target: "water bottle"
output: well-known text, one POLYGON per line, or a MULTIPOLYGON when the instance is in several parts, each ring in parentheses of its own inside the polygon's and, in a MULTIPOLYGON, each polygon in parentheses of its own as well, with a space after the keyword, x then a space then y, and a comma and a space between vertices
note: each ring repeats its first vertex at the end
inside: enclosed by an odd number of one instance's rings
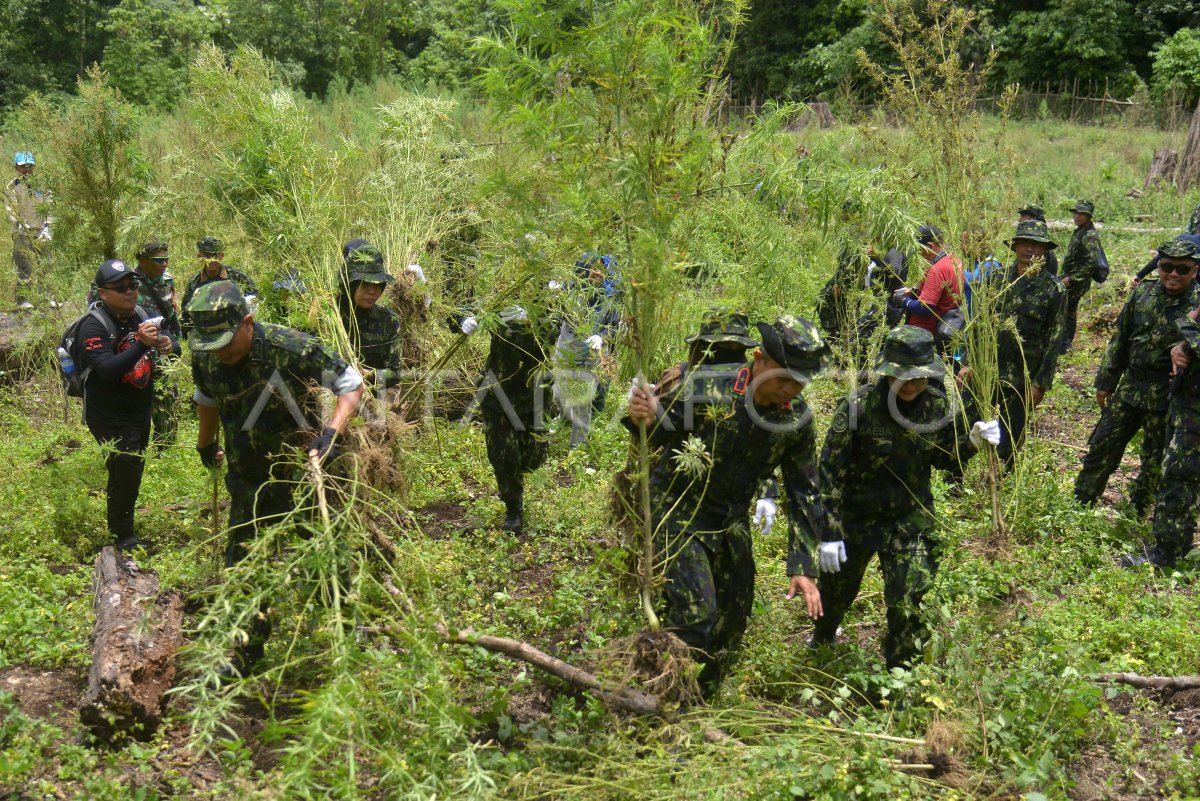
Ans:
POLYGON ((74 374, 75 370, 75 365, 73 360, 65 348, 60 346, 56 352, 59 361, 62 374, 68 378, 74 374))

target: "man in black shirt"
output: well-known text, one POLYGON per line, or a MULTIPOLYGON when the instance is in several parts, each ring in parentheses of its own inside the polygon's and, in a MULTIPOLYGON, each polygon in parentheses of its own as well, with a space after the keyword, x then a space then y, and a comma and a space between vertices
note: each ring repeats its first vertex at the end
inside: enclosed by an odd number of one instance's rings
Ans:
POLYGON ((144 452, 148 444, 153 406, 154 353, 180 355, 180 344, 160 331, 148 314, 137 307, 138 281, 132 270, 121 260, 109 260, 100 265, 95 278, 100 302, 95 305, 81 324, 78 333, 81 350, 84 387, 84 421, 98 442, 108 450, 107 525, 119 549, 130 550, 145 544, 135 533, 133 517, 144 467, 144 452))

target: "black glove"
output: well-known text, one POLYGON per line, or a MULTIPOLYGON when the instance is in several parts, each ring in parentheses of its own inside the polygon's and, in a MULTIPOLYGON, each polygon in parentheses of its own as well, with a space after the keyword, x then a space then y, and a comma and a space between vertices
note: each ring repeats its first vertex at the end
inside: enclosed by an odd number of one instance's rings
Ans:
POLYGON ((326 427, 319 436, 315 437, 309 444, 308 450, 316 450, 318 460, 323 461, 331 461, 337 457, 339 449, 335 443, 337 435, 337 430, 331 427, 326 427))
POLYGON ((219 449, 216 440, 205 446, 196 448, 199 455, 204 466, 209 469, 216 469, 219 465, 216 457, 219 449))

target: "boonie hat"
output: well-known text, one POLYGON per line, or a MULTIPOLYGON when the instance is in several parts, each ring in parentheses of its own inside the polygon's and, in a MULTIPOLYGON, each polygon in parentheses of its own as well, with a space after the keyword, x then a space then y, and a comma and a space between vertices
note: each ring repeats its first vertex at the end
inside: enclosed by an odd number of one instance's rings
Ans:
POLYGON ((1014 236, 1005 242, 1011 249, 1016 241, 1020 239, 1046 244, 1049 250, 1056 248, 1056 244, 1050 239, 1046 223, 1038 220, 1028 220, 1018 223, 1014 236))
POLYGON ((206 283, 198 289, 187 308, 191 315, 193 326, 189 339, 191 349, 198 352, 213 351, 224 347, 230 342, 245 316, 250 313, 249 305, 238 286, 233 281, 224 280, 206 283))
POLYGON ((1018 215, 1029 215, 1040 221, 1045 222, 1045 216, 1043 208, 1039 205, 1034 203, 1029 203, 1017 210, 1018 215))
POLYGON ((909 325, 900 325, 888 332, 875 366, 879 374, 905 381, 921 378, 931 378, 943 376, 946 370, 937 355, 933 336, 928 330, 909 325))
POLYGON ((748 347, 756 346, 760 342, 750 337, 748 318, 744 312, 719 307, 706 310, 702 318, 699 332, 685 339, 685 343, 689 345, 698 341, 713 343, 732 343, 748 347))
POLYGON ((1193 242, 1181 237, 1169 240, 1158 247, 1158 255, 1162 257, 1189 259, 1196 261, 1200 261, 1200 247, 1193 242))
POLYGON ((102 263, 98 269, 93 282, 98 287, 103 287, 128 277, 132 277, 136 283, 137 279, 133 272, 123 260, 113 259, 102 263))
POLYGON ((806 319, 785 315, 777 319, 774 323, 758 322, 756 326, 762 339, 762 349, 770 358, 786 369, 794 380, 806 383, 827 367, 829 360, 829 348, 815 325, 806 319))
POLYGON ((197 251, 202 254, 207 255, 215 255, 223 252, 222 242, 214 236, 204 237, 197 241, 197 251))
POLYGON ((1069 209, 1073 212, 1084 213, 1093 216, 1095 207, 1091 201, 1085 200, 1079 200, 1074 206, 1069 209))
POLYGON ((392 284, 396 279, 384 270, 384 263, 382 253, 374 246, 368 243, 364 243, 346 253, 347 277, 348 282, 364 281, 370 283, 392 284))

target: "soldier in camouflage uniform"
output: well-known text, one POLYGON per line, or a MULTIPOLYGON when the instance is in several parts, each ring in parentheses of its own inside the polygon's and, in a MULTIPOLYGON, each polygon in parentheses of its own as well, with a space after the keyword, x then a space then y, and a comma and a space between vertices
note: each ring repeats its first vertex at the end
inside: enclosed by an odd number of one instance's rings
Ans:
MULTIPOLYGON (((992 292, 992 308, 1002 321, 1012 320, 1015 330, 1006 325, 999 326, 996 344, 1000 396, 996 399, 999 408, 1002 437, 997 451, 1009 468, 1025 437, 1029 410, 1037 407, 1053 383, 1059 354, 1056 344, 1060 339, 1065 316, 1066 294, 1062 287, 1044 268, 1044 258, 1055 246, 1044 223, 1031 219, 1018 224, 1014 237, 1007 243, 1016 255, 1016 262, 1006 271, 995 271, 987 278, 987 288, 974 290, 978 299, 983 291, 992 292)), ((968 365, 959 375, 959 381, 970 388, 971 369, 968 365)))
MULTIPOLYGON (((507 512, 501 529, 520 535, 524 531, 523 502, 524 476, 542 466, 547 454, 546 416, 550 387, 550 372, 543 367, 548 357, 554 332, 549 319, 531 320, 524 307, 514 305, 503 310, 499 316, 499 326, 491 334, 490 349, 476 395, 484 430, 488 458, 495 476, 499 495, 507 512)), ((467 316, 454 327, 469 336, 479 329, 479 321, 473 316, 467 316)))
MULTIPOLYGON (((205 466, 216 470, 224 460, 230 465, 225 480, 231 502, 225 564, 230 568, 245 556, 245 544, 255 536, 259 525, 271 525, 292 510, 293 466, 286 458, 288 446, 307 445, 308 456, 331 460, 336 454, 336 442, 357 410, 363 391, 363 382, 358 372, 313 336, 280 326, 256 322, 240 289, 231 281, 215 281, 200 286, 188 307, 194 326, 189 340, 193 356, 192 370, 199 421, 197 449, 205 466), (314 437, 315 406, 309 389, 315 386, 326 386, 338 399, 329 423, 314 437), (224 450, 217 445, 218 424, 224 432, 224 450)), ((233 669, 242 675, 263 656, 263 647, 271 627, 266 613, 258 614, 249 642, 237 653, 233 669)))
POLYGON ((190 332, 190 315, 188 307, 192 298, 200 287, 211 282, 226 280, 234 282, 239 288, 242 294, 252 305, 259 292, 253 280, 243 271, 223 265, 224 253, 222 243, 214 237, 204 237, 197 242, 197 258, 202 264, 201 270, 188 281, 182 300, 182 329, 185 334, 190 332))
POLYGON ((1094 274, 1101 261, 1101 245, 1099 235, 1092 221, 1094 204, 1086 200, 1081 200, 1071 209, 1076 228, 1072 236, 1062 263, 1061 283, 1067 290, 1067 306, 1059 352, 1066 353, 1069 349, 1076 333, 1078 307, 1081 300, 1091 287, 1094 274))
POLYGON ((1200 204, 1199 203, 1192 214, 1186 229, 1186 234, 1196 235, 1200 235, 1200 204))
MULTIPOLYGON (((1033 203, 1027 203, 1018 210, 1018 223, 1034 220, 1046 224, 1044 211, 1040 205, 1033 203)), ((1059 268, 1058 259, 1052 247, 1045 252, 1043 270, 1054 276, 1058 275, 1059 268)))
MULTIPOLYGON (((167 242, 154 238, 142 245, 136 253, 137 266, 134 273, 139 279, 138 304, 152 317, 161 316, 165 322, 158 328, 177 342, 182 341, 182 331, 175 299, 175 288, 173 276, 167 269, 169 259, 167 242)), ((176 356, 165 354, 154 354, 156 373, 159 377, 155 382, 152 420, 153 430, 152 440, 159 450, 175 442, 178 426, 178 386, 165 375, 163 369, 178 360, 176 356)))
POLYGON ((932 334, 911 326, 899 326, 888 333, 876 365, 881 377, 838 404, 820 456, 820 483, 832 530, 820 547, 820 592, 825 614, 817 621, 812 644, 833 644, 838 628, 859 591, 866 568, 877 553, 883 574, 888 626, 882 649, 888 668, 906 667, 919 655, 926 629, 920 606, 935 577, 941 556, 931 485, 932 469, 951 469, 985 444, 999 443, 999 422, 976 422, 966 437, 959 436, 946 395, 932 383, 946 372, 936 353, 932 334))
POLYGON ((634 386, 625 423, 633 433, 646 426, 651 446, 666 449, 651 476, 652 515, 658 550, 665 562, 665 617, 667 626, 698 653, 701 686, 710 694, 715 688, 746 627, 753 605, 755 568, 752 539, 747 523, 750 508, 763 482, 780 466, 791 509, 787 573, 791 577, 789 598, 802 593, 811 617, 821 616, 821 600, 815 585, 814 545, 828 535, 826 515, 817 484, 815 429, 810 410, 799 394, 808 381, 827 366, 829 350, 815 326, 806 320, 785 316, 772 324, 758 323, 763 342, 751 361, 731 370, 701 369, 690 371, 675 391, 659 399, 653 386, 634 386))
MULTIPOLYGON (((1161 478, 1155 499, 1153 529, 1154 545, 1137 554, 1123 556, 1122 564, 1127 567, 1149 564, 1162 569, 1172 569, 1191 548, 1200 508, 1200 362, 1196 358, 1200 351, 1200 307, 1179 318, 1178 329, 1182 341, 1172 347, 1170 353, 1173 375, 1168 391, 1168 437, 1161 478)), ((1194 276, 1200 263, 1200 248, 1185 239, 1177 239, 1164 245, 1160 252, 1160 270, 1188 270, 1194 276)))
POLYGON ((384 270, 382 253, 364 240, 360 245, 346 251, 346 272, 343 289, 338 298, 338 306, 342 322, 350 336, 362 366, 369 368, 363 375, 379 392, 397 384, 401 373, 401 353, 402 349, 401 322, 397 314, 379 303, 387 285, 394 283, 395 278, 384 270))
POLYGON ((1093 506, 1104 491, 1108 478, 1119 464, 1128 443, 1140 429, 1143 434, 1140 472, 1130 489, 1130 500, 1139 517, 1147 511, 1156 494, 1167 437, 1168 388, 1172 366, 1169 350, 1180 340, 1178 322, 1200 302, 1200 291, 1193 280, 1197 266, 1186 257, 1196 249, 1194 244, 1176 238, 1159 247, 1159 280, 1141 283, 1131 295, 1116 322, 1116 328, 1094 381, 1097 403, 1103 412, 1088 442, 1089 447, 1075 485, 1075 498, 1083 505, 1093 506), (1162 267, 1162 257, 1168 257, 1169 270, 1162 267))

